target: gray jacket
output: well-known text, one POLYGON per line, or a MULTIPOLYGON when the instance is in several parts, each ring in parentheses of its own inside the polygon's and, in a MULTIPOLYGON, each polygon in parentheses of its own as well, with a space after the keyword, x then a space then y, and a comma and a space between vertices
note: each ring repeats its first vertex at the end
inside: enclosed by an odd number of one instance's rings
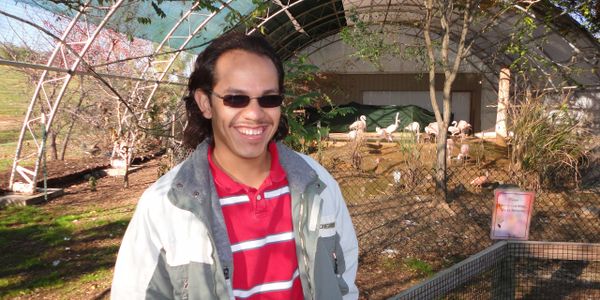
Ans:
MULTIPOLYGON (((141 198, 123 239, 116 263, 111 295, 112 299, 232 299, 230 279, 234 271, 230 246, 220 206, 207 159, 208 143, 201 144, 190 157, 167 173, 145 191, 141 198)), ((292 201, 293 226, 300 276, 305 299, 358 299, 358 291, 355 283, 358 255, 358 244, 348 211, 337 183, 325 169, 311 158, 278 144, 280 162, 286 172, 292 201)))

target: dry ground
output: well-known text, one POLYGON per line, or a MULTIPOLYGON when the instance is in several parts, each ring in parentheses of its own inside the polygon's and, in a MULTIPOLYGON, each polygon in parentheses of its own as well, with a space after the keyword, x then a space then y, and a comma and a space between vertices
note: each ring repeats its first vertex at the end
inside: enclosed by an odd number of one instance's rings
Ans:
MULTIPOLYGON (((81 172, 80 177, 56 182, 64 187, 66 194, 47 203, 36 206, 41 214, 68 222, 69 236, 59 243, 52 244, 15 240, 4 248, 23 252, 25 260, 40 260, 39 264, 29 269, 12 269, 0 272, 0 298, 7 297, 18 299, 104 299, 108 298, 113 265, 121 238, 141 193, 157 178, 160 161, 154 160, 144 163, 142 168, 131 174, 129 188, 124 189, 120 178, 105 177, 98 179, 96 191, 92 191, 88 182, 82 178, 85 171, 106 164, 102 159, 87 159, 65 163, 49 162, 49 178, 60 178, 64 175, 81 172), (27 281, 33 281, 49 273, 53 274, 53 282, 27 285, 27 281), (58 268, 52 264, 59 260, 58 268)), ((382 299, 392 296, 409 287, 438 270, 451 265, 467 256, 464 242, 473 240, 475 236, 487 235, 488 225, 484 220, 488 220, 487 207, 474 208, 476 202, 475 191, 449 205, 437 204, 412 194, 401 205, 411 205, 412 210, 398 217, 389 215, 401 206, 386 201, 385 194, 396 188, 388 183, 371 180, 369 176, 388 176, 392 170, 406 166, 406 162, 402 160, 406 153, 398 150, 397 144, 384 144, 364 148, 360 173, 352 169, 349 162, 349 148, 340 142, 324 151, 323 162, 340 181, 341 186, 356 185, 357 176, 365 176, 362 190, 346 197, 356 222, 363 220, 390 221, 399 222, 404 231, 390 232, 384 228, 365 231, 358 227, 359 238, 384 245, 387 238, 398 237, 406 239, 402 246, 413 250, 407 253, 379 253, 362 256, 357 280, 361 293, 361 299, 382 299), (454 210, 469 215, 474 227, 452 230, 426 226, 426 222, 434 223, 449 215, 457 215, 454 210), (424 243, 431 243, 430 251, 421 251, 424 243), (371 193, 369 185, 378 185, 378 191, 371 193), (429 211, 446 212, 439 215, 426 213, 429 211), (377 199, 373 204, 363 201, 371 198, 377 199), (413 225, 414 220, 421 224, 413 225)), ((489 168, 502 168, 507 162, 502 158, 503 148, 487 144, 487 157, 480 161, 473 160, 471 164, 478 167, 482 164, 489 168)), ((0 187, 6 187, 9 175, 0 173, 0 187)), ((429 143, 422 152, 430 153, 433 145, 429 143)))

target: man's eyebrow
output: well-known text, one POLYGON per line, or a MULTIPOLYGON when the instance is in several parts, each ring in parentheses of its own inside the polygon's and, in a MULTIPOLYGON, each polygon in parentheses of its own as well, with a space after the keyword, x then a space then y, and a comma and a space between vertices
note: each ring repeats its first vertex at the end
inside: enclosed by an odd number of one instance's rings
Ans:
MULTIPOLYGON (((225 93, 231 94, 242 95, 247 95, 249 94, 245 91, 240 89, 233 88, 229 88, 225 90, 225 93)), ((268 89, 263 91, 262 94, 263 95, 275 94, 279 94, 279 89, 275 88, 277 89, 268 89)))

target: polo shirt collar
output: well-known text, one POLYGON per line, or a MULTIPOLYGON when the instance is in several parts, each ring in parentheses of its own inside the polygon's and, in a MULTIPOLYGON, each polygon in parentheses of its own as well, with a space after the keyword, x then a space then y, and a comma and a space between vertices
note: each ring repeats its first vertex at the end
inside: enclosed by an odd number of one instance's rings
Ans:
MULTIPOLYGON (((212 158, 213 146, 209 146, 207 157, 211 172, 212 172, 215 183, 219 188, 217 189, 230 195, 248 191, 253 188, 236 181, 232 178, 214 162, 212 158)), ((278 183, 286 179, 286 174, 279 160, 279 156, 276 143, 272 141, 268 145, 268 150, 271 156, 271 162, 269 174, 261 184, 258 190, 263 190, 268 187, 273 185, 274 183, 278 183)))

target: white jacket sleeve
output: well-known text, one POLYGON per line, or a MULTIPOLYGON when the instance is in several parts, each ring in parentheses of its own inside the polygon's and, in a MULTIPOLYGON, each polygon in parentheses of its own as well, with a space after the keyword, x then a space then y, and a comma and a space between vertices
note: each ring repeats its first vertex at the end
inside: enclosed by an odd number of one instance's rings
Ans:
POLYGON ((342 275, 343 280, 348 284, 349 292, 343 296, 343 300, 357 299, 359 295, 358 289, 355 282, 358 265, 358 242, 349 212, 337 183, 333 187, 333 192, 337 194, 338 204, 338 209, 336 219, 337 226, 340 239, 340 243, 342 250, 345 263, 345 270, 342 275))
POLYGON ((117 258, 111 290, 111 299, 145 299, 149 293, 154 294, 168 292, 163 290, 159 291, 149 291, 149 284, 159 265, 160 252, 162 248, 156 225, 153 221, 152 213, 157 207, 151 208, 156 204, 157 196, 155 186, 151 186, 142 196, 125 233, 117 258))

